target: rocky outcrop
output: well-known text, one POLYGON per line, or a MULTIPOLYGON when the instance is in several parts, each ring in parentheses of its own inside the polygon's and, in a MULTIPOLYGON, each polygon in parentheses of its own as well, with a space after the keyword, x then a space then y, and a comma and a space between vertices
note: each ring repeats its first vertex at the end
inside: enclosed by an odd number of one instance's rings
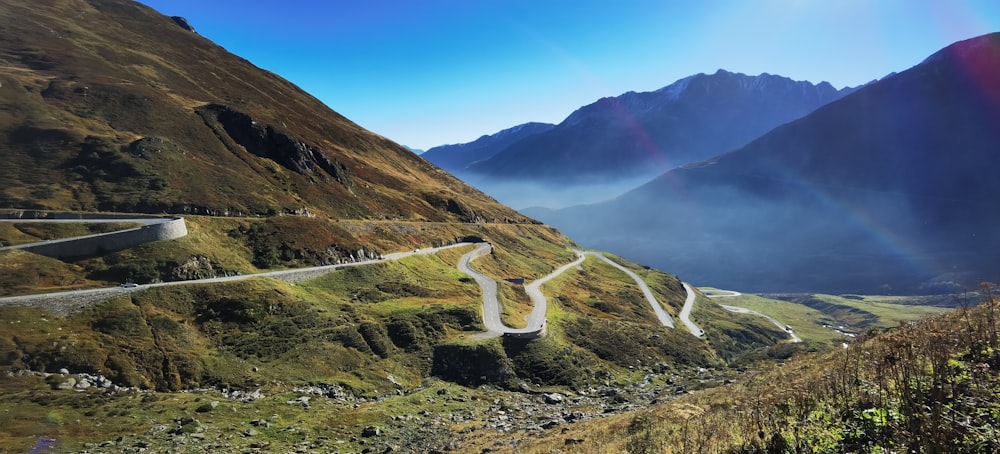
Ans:
POLYGON ((476 345, 452 344, 444 344, 434 347, 432 374, 446 380, 466 386, 479 386, 485 384, 490 384, 506 388, 511 388, 515 377, 514 367, 512 362, 507 356, 501 345, 493 343, 474 344, 476 345))
POLYGON ((172 21, 182 28, 188 31, 196 33, 195 29, 191 26, 185 18, 180 16, 171 16, 172 21))
POLYGON ((209 123, 212 116, 232 140, 251 154, 272 160, 286 168, 300 174, 314 174, 321 170, 345 186, 349 186, 347 167, 331 158, 325 152, 293 138, 284 132, 280 131, 269 125, 263 125, 250 116, 227 106, 215 104, 209 104, 196 111, 209 123))

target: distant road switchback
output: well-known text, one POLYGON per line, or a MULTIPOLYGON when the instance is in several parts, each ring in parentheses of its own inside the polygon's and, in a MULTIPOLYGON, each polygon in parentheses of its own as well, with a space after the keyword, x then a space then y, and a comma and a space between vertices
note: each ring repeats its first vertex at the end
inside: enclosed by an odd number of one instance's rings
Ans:
MULTIPOLYGON (((791 342, 798 343, 803 341, 797 336, 789 325, 783 324, 774 318, 762 313, 741 307, 724 305, 719 306, 730 312, 748 314, 763 317, 788 334, 791 342)), ((710 298, 727 298, 741 296, 742 293, 734 291, 711 289, 713 290, 703 290, 704 294, 710 298)))
POLYGON ((693 336, 694 335, 700 338, 704 336, 704 331, 699 327, 690 319, 690 315, 693 309, 696 297, 696 294, 691 286, 687 283, 683 283, 683 285, 687 294, 684 304, 679 315, 681 321, 693 336))
MULTIPOLYGON (((476 249, 462 256, 458 265, 459 271, 469 275, 480 285, 483 295, 483 317, 487 330, 483 337, 502 335, 536 339, 544 333, 545 325, 545 314, 547 310, 547 299, 541 291, 540 286, 571 268, 582 264, 587 255, 593 256, 624 272, 638 284, 661 325, 674 329, 674 320, 663 308, 650 289, 640 276, 611 260, 599 252, 574 250, 577 255, 577 259, 557 269, 548 275, 525 285, 525 290, 534 305, 532 311, 526 318, 528 325, 524 328, 510 328, 503 324, 500 317, 501 309, 497 294, 497 285, 495 280, 481 273, 470 265, 471 261, 492 252, 492 246, 487 243, 480 243, 476 249)), ((689 285, 683 284, 687 294, 685 306, 690 313, 695 294, 689 285)), ((688 319, 685 324, 693 335, 701 337, 701 330, 688 319)))

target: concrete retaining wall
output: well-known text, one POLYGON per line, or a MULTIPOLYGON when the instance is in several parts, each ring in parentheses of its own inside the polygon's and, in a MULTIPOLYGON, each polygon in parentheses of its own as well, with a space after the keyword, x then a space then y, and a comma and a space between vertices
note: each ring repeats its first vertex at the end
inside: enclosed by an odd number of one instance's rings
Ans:
POLYGON ((537 330, 528 332, 509 332, 503 333, 503 337, 518 339, 530 340, 537 339, 545 335, 547 326, 543 326, 543 327, 537 330))
MULTIPOLYGON (((141 227, 106 233, 65 239, 26 244, 12 247, 38 254, 60 259, 71 259, 85 257, 93 257, 134 247, 151 242, 180 238, 187 234, 186 225, 183 218, 158 218, 163 221, 146 225, 141 227)), ((125 221, 139 218, 124 216, 115 218, 105 217, 100 219, 119 221, 125 221)), ((72 217, 47 219, 82 219, 72 217)), ((98 219, 92 216, 91 220, 98 219)))
POLYGON ((99 222, 122 221, 133 221, 145 223, 152 221, 169 219, 161 216, 142 214, 112 214, 92 213, 60 212, 36 210, 7 210, 0 213, 0 219, 25 220, 75 220, 99 222))

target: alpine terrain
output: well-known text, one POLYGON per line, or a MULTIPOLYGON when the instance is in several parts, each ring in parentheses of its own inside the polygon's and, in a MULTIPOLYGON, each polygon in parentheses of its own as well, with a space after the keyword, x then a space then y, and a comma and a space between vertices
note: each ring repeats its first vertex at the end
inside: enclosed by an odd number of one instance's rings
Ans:
POLYGON ((885 77, 819 109, 802 118, 779 127, 730 153, 669 171, 649 183, 611 201, 548 212, 535 212, 536 216, 566 232, 587 246, 613 251, 631 259, 672 270, 693 281, 752 291, 801 291, 903 293, 954 293, 970 288, 1000 272, 1000 238, 994 206, 1000 195, 1000 182, 990 170, 1000 165, 1000 35, 992 34, 953 44, 906 71, 885 77))
MULTIPOLYGON (((844 335, 808 320, 809 308, 792 302, 794 321, 760 308, 735 310, 673 275, 580 247, 559 231, 515 212, 390 140, 360 127, 292 84, 205 39, 182 17, 167 17, 131 0, 8 0, 0 8, 0 348, 0 452, 434 452, 514 449, 524 438, 559 432, 569 425, 629 412, 694 391, 730 383, 756 364, 769 364, 794 352, 839 347, 844 335), (796 336, 782 322, 803 327, 796 336)), ((856 330, 942 309, 923 307, 912 314, 888 310, 866 317, 832 311, 822 319, 856 330)))
POLYGON ((827 83, 814 84, 769 74, 753 76, 719 70, 715 74, 695 74, 653 92, 629 92, 616 97, 603 98, 574 112, 558 125, 528 123, 467 144, 440 146, 427 151, 425 158, 510 205, 520 209, 532 206, 555 208, 611 198, 675 167, 716 156, 740 146, 777 126, 800 117, 854 90, 850 88, 838 90, 827 83))

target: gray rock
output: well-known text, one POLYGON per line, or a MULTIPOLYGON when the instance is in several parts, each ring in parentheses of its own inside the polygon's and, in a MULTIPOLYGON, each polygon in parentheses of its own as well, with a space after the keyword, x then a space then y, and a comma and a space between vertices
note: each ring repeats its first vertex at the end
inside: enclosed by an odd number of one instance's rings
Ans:
POLYGON ((368 426, 363 429, 361 433, 362 437, 372 437, 379 436, 381 432, 380 428, 373 426, 368 426))
POLYGON ((196 412, 203 413, 209 412, 215 409, 219 406, 219 401, 213 401, 211 402, 202 404, 195 409, 196 412))
POLYGON ((555 404, 562 403, 565 399, 564 395, 557 393, 548 393, 543 395, 545 403, 550 404, 555 404))
POLYGON ((63 382, 58 385, 58 389, 68 390, 69 389, 73 389, 74 387, 77 383, 76 379, 72 377, 69 377, 63 382))
POLYGON ((301 396, 296 399, 286 401, 286 404, 295 405, 301 405, 307 408, 309 407, 310 396, 301 396))

